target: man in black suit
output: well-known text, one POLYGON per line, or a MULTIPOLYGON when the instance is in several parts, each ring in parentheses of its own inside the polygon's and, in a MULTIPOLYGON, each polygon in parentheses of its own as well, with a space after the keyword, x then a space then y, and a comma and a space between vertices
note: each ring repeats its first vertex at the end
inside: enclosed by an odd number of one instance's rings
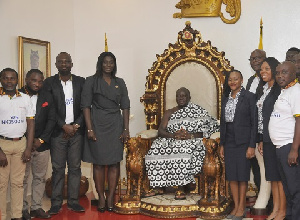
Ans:
POLYGON ((25 81, 26 81, 26 85, 19 90, 19 91, 29 95, 35 114, 35 132, 31 162, 26 163, 26 169, 23 184, 24 188, 23 209, 22 214, 24 219, 28 220, 32 217, 43 218, 49 218, 52 217, 42 209, 42 199, 45 189, 45 178, 48 166, 50 153, 49 155, 50 138, 54 127, 56 123, 55 114, 55 110, 52 97, 50 93, 40 90, 42 89, 44 77, 42 72, 37 69, 32 69, 27 73, 25 81), (27 190, 30 183, 32 190, 31 198, 30 215, 28 211, 29 207, 27 197, 27 190), (31 169, 33 178, 31 184, 28 179, 30 172, 31 169))
MULTIPOLYGON (((256 49, 251 53, 249 61, 250 61, 251 68, 255 71, 255 74, 253 75, 249 78, 245 89, 255 94, 257 93, 258 84, 263 82, 260 78, 260 73, 261 65, 263 61, 266 57, 266 52, 262 50, 258 49, 256 49)), ((261 179, 260 172, 260 168, 256 157, 253 157, 255 158, 250 159, 251 166, 254 177, 254 182, 258 189, 258 192, 260 189, 260 185, 261 179)))
POLYGON ((59 73, 46 79, 44 83, 44 88, 52 94, 56 111, 56 116, 57 122, 52 135, 51 142, 51 149, 50 149, 53 173, 52 174, 52 190, 51 207, 48 212, 50 215, 54 215, 60 212, 63 200, 63 196, 62 194, 64 185, 66 162, 68 165, 68 193, 67 204, 69 209, 76 212, 85 212, 84 208, 79 203, 79 191, 81 175, 81 155, 83 142, 84 124, 84 120, 82 111, 80 107, 82 89, 85 79, 70 73, 73 66, 71 56, 65 52, 61 52, 56 58, 56 66, 59 73))
POLYGON ((255 72, 255 74, 250 77, 247 82, 246 89, 247 90, 255 94, 256 94, 256 90, 260 81, 260 68, 263 61, 266 57, 266 52, 262 50, 258 49, 255 49, 251 54, 249 59, 251 67, 255 72))

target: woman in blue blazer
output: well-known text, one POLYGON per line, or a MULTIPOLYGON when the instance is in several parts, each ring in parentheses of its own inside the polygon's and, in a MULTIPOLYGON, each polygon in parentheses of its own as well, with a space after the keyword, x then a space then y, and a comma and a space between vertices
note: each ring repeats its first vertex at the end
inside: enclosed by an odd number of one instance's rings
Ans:
POLYGON ((221 157, 225 158, 225 169, 226 179, 229 183, 231 190, 235 207, 227 218, 228 219, 241 219, 245 216, 246 198, 247 184, 250 178, 250 159, 255 156, 257 128, 256 98, 254 94, 246 90, 242 87, 243 79, 241 72, 237 70, 232 70, 228 76, 228 85, 230 90, 224 89, 224 95, 222 99, 220 131, 221 135, 220 142, 220 153, 221 157))

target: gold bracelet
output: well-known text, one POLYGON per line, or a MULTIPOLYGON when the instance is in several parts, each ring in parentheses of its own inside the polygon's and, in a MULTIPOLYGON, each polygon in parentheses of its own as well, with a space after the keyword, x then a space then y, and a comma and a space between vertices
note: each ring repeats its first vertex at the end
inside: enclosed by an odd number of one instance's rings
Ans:
POLYGON ((92 132, 94 130, 90 129, 92 130, 87 130, 87 132, 92 132))

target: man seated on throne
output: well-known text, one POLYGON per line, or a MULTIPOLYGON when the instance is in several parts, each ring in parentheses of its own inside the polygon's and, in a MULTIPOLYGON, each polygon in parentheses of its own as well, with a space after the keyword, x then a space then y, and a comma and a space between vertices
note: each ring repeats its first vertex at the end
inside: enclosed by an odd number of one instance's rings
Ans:
POLYGON ((151 196, 162 193, 162 187, 178 186, 177 190, 175 194, 175 199, 178 200, 186 199, 184 191, 184 186, 190 183, 195 183, 194 175, 202 171, 201 170, 205 155, 205 147, 202 141, 202 137, 209 138, 211 134, 219 131, 219 125, 216 119, 209 115, 205 109, 197 105, 190 102, 191 97, 188 89, 182 87, 176 91, 176 98, 177 106, 165 112, 158 130, 158 137, 153 143, 148 153, 145 158, 146 169, 150 183, 150 187, 156 189, 146 195, 147 196, 151 196))

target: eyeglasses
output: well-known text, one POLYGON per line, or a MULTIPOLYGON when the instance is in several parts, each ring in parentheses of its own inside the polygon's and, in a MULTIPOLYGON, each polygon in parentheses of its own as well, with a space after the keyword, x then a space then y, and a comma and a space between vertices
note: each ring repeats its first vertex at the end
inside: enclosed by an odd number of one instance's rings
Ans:
POLYGON ((254 61, 255 62, 260 60, 262 57, 258 56, 256 57, 249 57, 251 58, 247 60, 251 61, 249 62, 254 61))
POLYGON ((254 61, 255 62, 260 60, 261 59, 263 58, 260 56, 256 56, 258 57, 249 57, 251 58, 247 60, 251 61, 249 62, 254 61))

